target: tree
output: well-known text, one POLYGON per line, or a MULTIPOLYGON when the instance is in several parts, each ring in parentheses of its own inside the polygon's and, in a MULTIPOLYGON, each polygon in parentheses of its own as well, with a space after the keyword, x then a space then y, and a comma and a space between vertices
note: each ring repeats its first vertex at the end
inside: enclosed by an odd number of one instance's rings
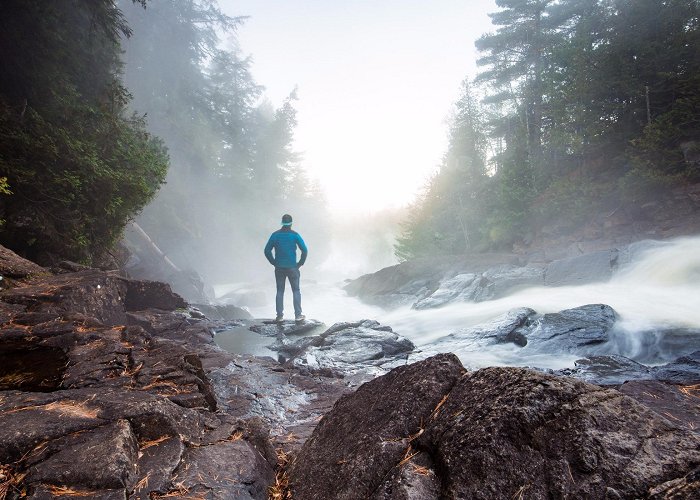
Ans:
POLYGON ((497 0, 496 4, 503 9, 490 15, 493 24, 499 27, 495 33, 484 35, 476 42, 477 49, 484 53, 477 62, 481 66, 486 68, 476 78, 476 82, 488 82, 494 90, 488 100, 492 103, 506 103, 511 113, 515 113, 524 124, 527 135, 527 160, 536 166, 541 162, 542 154, 543 105, 544 97, 544 75, 547 68, 551 33, 546 21, 545 10, 552 0, 497 0))
POLYGON ((486 137, 483 131, 482 113, 472 95, 469 82, 465 80, 462 87, 462 94, 456 103, 451 122, 448 148, 438 172, 429 182, 424 193, 409 210, 409 218, 403 225, 403 234, 398 238, 395 250, 396 256, 402 260, 434 253, 460 254, 472 251, 480 245, 484 237, 484 217, 482 197, 487 181, 485 169, 486 137))
POLYGON ((5 177, 12 194, 0 198, 0 218, 6 220, 0 231, 0 242, 28 257, 47 263, 60 257, 90 263, 101 256, 118 238, 125 223, 153 197, 163 180, 167 167, 167 155, 161 143, 146 131, 144 120, 128 111, 129 95, 120 81, 119 35, 128 36, 130 31, 119 9, 109 0, 51 2, 11 0, 3 4, 3 15, 0 21, 0 60, 4 63, 0 75, 0 176, 5 177))
POLYGON ((162 137, 169 149, 171 166, 166 185, 138 219, 139 223, 167 255, 181 267, 192 267, 209 280, 240 279, 259 262, 259 240, 266 237, 267 228, 292 206, 302 208, 313 203, 306 195, 308 179, 303 175, 299 158, 292 146, 296 117, 293 91, 277 110, 263 96, 264 88, 255 82, 250 72, 251 58, 242 55, 236 40, 236 30, 244 18, 225 16, 213 0, 195 0, 187 2, 152 0, 146 14, 123 0, 121 4, 135 32, 126 45, 125 78, 135 97, 133 104, 148 114, 150 130, 162 137), (221 35, 226 35, 227 44, 222 44, 221 35))

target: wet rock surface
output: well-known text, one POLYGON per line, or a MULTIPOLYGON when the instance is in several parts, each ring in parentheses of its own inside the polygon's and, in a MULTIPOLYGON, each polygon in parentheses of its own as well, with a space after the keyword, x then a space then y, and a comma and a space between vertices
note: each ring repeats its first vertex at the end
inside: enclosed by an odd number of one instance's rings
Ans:
POLYGON ((648 250, 664 246, 664 242, 645 240, 605 249, 577 247, 560 255, 541 255, 537 253, 521 256, 510 254, 478 254, 460 258, 438 258, 433 260, 417 259, 386 268, 350 281, 344 288, 349 295, 357 297, 367 303, 388 308, 393 308, 410 305, 415 309, 429 309, 462 302, 479 302, 496 299, 523 288, 545 286, 550 287, 571 286, 608 280, 621 268, 648 250))
MULTIPOLYGON (((493 344, 511 345, 513 349, 549 349, 589 356, 568 374, 617 386, 620 390, 595 388, 579 382, 518 369, 492 369, 467 374, 455 355, 443 354, 409 365, 416 355, 426 356, 388 326, 367 319, 327 327, 317 322, 271 324, 247 319, 209 318, 200 310, 191 309, 164 284, 131 280, 113 273, 73 266, 57 275, 28 266, 0 292, 0 488, 7 488, 7 498, 267 498, 285 453, 296 456, 287 474, 296 498, 518 498, 572 497, 601 498, 601 484, 607 496, 664 498, 697 492, 697 437, 697 410, 700 352, 691 352, 664 365, 649 367, 612 354, 599 355, 600 346, 615 347, 613 310, 599 304, 542 316, 527 308, 515 309, 495 321, 452 334, 438 342, 444 350, 474 349, 493 344), (225 353, 214 344, 215 333, 235 326, 272 344, 271 358, 225 353), (638 450, 632 465, 621 467, 632 449, 638 450), (517 467, 498 475, 499 467, 515 463, 517 467)), ((681 330, 667 337, 655 332, 653 342, 681 343, 693 333, 681 330)), ((426 298, 437 289, 438 282, 422 284, 426 298)), ((483 277, 489 269, 473 269, 483 277)))
POLYGON ((265 320, 261 323, 252 324, 249 329, 254 332, 263 335, 271 337, 302 335, 311 331, 324 327, 323 323, 310 319, 299 323, 289 320, 285 320, 279 323, 272 320, 265 320))
POLYGON ((524 333, 537 315, 535 311, 529 308, 516 308, 494 319, 482 324, 459 330, 437 340, 421 348, 421 354, 411 356, 412 359, 429 357, 440 352, 451 352, 461 356, 468 357, 469 353, 475 352, 487 346, 509 343, 522 347, 527 344, 527 338, 524 333))
MULTIPOLYGON (((521 264, 520 259, 513 254, 479 254, 461 258, 449 257, 436 257, 428 259, 417 259, 383 269, 375 273, 365 275, 353 280, 344 287, 348 294, 359 298, 367 303, 389 308, 410 305, 427 298, 440 289, 443 282, 462 275, 459 279, 453 280, 452 287, 445 285, 435 298, 435 306, 445 304, 456 298, 465 287, 469 287, 473 280, 471 276, 480 276, 490 269, 497 270, 509 266, 515 267, 521 264)), ((424 308, 429 307, 429 301, 420 306, 424 308)), ((478 293, 479 287, 475 286, 473 293, 478 293)))
POLYGON ((588 382, 603 385, 619 385, 629 381, 638 380, 653 380, 675 384, 695 384, 700 382, 700 351, 696 351, 686 356, 682 356, 671 362, 662 365, 648 366, 619 355, 613 355, 593 356, 575 361, 574 368, 559 370, 556 374, 578 378, 588 382))
POLYGON ((28 273, 0 293, 0 442, 0 488, 8 488, 7 498, 149 498, 194 496, 205 498, 266 498, 278 464, 274 446, 293 451, 306 439, 318 420, 349 387, 341 380, 305 376, 293 367, 284 368, 274 361, 225 353, 213 344, 214 331, 223 327, 220 323, 196 317, 167 285, 126 279, 113 273, 86 268, 53 275, 28 266, 28 273))
POLYGON ((544 284, 547 286, 557 286, 574 285, 599 281, 607 281, 612 276, 618 265, 618 255, 619 251, 615 249, 587 253, 583 255, 556 260, 547 265, 544 274, 544 284))
POLYGON ((294 498, 327 498, 342 499, 369 498, 380 487, 394 467, 406 456, 406 451, 421 428, 422 424, 465 371, 455 356, 446 354, 409 366, 396 368, 387 375, 373 380, 363 385, 354 393, 340 399, 333 408, 319 423, 311 438, 305 443, 289 473, 291 490, 294 498))
POLYGON ((525 333, 527 341, 526 348, 535 348, 549 352, 576 352, 587 346, 606 343, 609 339, 609 333, 617 318, 617 314, 610 306, 602 304, 590 304, 570 309, 564 310, 557 313, 546 314, 534 321, 525 333))
POLYGON ((489 499, 534 498, 642 498, 663 492, 690 490, 697 481, 695 469, 700 461, 700 436, 614 389, 605 389, 577 381, 517 368, 489 368, 464 374, 456 358, 443 355, 395 370, 360 387, 356 392, 339 400, 331 412, 325 416, 299 454, 289 476, 294 498, 477 498, 489 499), (376 456, 382 456, 380 464, 374 461, 376 456), (420 473, 422 480, 410 479, 420 473))
POLYGON ((383 326, 372 320, 363 320, 352 323, 337 323, 320 335, 293 340, 281 336, 270 348, 278 352, 283 360, 288 364, 309 372, 331 374, 338 376, 352 375, 361 372, 374 375, 387 372, 381 368, 386 365, 392 367, 401 360, 405 360, 415 347, 411 341, 393 332, 391 327, 383 326))

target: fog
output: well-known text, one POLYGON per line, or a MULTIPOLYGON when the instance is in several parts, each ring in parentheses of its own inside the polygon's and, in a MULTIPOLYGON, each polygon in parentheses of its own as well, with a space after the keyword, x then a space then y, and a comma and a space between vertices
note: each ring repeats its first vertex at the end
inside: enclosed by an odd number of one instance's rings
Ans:
MULTIPOLYGON (((513 308, 528 307, 541 314, 551 313, 588 304, 604 303, 614 308, 619 317, 611 334, 611 342, 604 347, 607 354, 618 354, 647 363, 672 361, 678 354, 657 352, 649 344, 648 335, 679 328, 700 329, 700 236, 665 242, 640 254, 636 260, 619 269, 609 281, 567 287, 533 287, 517 291, 502 298, 483 302, 459 302, 435 309, 416 310, 408 306, 391 310, 365 304, 356 298, 350 297, 334 282, 304 282, 302 289, 304 307, 307 314, 330 325, 337 322, 376 319, 396 332, 411 339, 419 349, 434 349, 430 344, 449 334, 492 321, 513 308)), ((474 368, 497 365, 534 366, 556 369, 571 367, 581 355, 553 354, 524 350, 513 344, 501 344, 455 352, 465 365, 474 368)), ((271 281, 268 287, 258 289, 257 301, 250 308, 255 317, 271 317, 274 313, 274 289, 271 281)), ((252 290, 242 288, 240 284, 217 286, 217 294, 222 297, 234 290, 244 290, 249 298, 252 290)), ((287 297, 287 310, 291 310, 291 297, 287 297)))
MULTIPOLYGON (((606 238, 610 243, 653 233, 677 215, 669 186, 697 175, 692 145, 685 143, 682 158, 666 146, 675 140, 665 136, 661 147, 647 130, 664 111, 676 108, 665 82, 655 88, 642 68, 629 69, 619 96, 580 78, 595 69, 620 80, 618 59, 649 45, 632 46, 624 16, 649 17, 647 6, 626 5, 591 13, 565 1, 541 4, 536 12, 484 1, 468 3, 447 0, 430 4, 358 2, 354 7, 315 0, 257 4, 207 1, 181 2, 149 1, 145 10, 129 0, 119 2, 134 34, 124 41, 124 80, 133 97, 132 110, 145 115, 150 131, 167 145, 171 163, 166 185, 136 219, 155 245, 181 270, 191 270, 217 291, 238 289, 243 306, 267 308, 273 271, 261 252, 270 234, 279 227, 282 214, 291 214, 310 251, 303 277, 309 299, 327 301, 317 312, 324 319, 340 317, 334 310, 379 313, 351 304, 327 286, 395 264, 398 258, 512 251, 531 244, 548 245, 547 238, 606 238), (553 19, 545 55, 533 41, 544 34, 509 29, 508 21, 522 27, 534 15, 553 19), (574 33, 592 47, 607 47, 590 55, 603 62, 579 68, 567 55, 579 45, 574 33), (571 30, 588 15, 603 17, 608 28, 597 33, 571 30), (499 67, 503 52, 515 47, 526 57, 499 67), (597 102, 590 110, 571 111, 571 102, 597 102), (508 10, 491 26, 485 13, 508 10), (557 74, 531 79, 532 68, 557 74), (531 65, 526 58, 548 58, 531 65), (551 87, 531 84, 547 80, 551 87), (628 227, 614 234, 615 225, 628 227)), ((598 290, 559 290, 555 301, 550 291, 528 290, 530 306, 551 310, 600 294, 601 301, 615 295, 613 283, 598 290)), ((668 32, 655 30, 659 48, 692 19, 692 13, 666 6, 657 14, 668 18, 668 32)), ((445 329, 431 324, 431 312, 414 319, 406 310, 397 316, 382 316, 398 325, 413 321, 417 337, 445 329)), ((476 322, 525 299, 517 295, 499 302, 470 306, 476 322)), ((692 53, 675 50, 673 67, 692 65, 692 53)), ((667 53, 653 54, 647 60, 666 65, 667 53)), ((452 316, 450 308, 435 314, 439 321, 452 316)), ((157 267, 143 258, 140 271, 157 267)), ((692 223, 693 208, 679 212, 692 223)), ((169 279, 165 273, 146 276, 169 279)), ((591 81, 605 82, 598 73, 591 81)))

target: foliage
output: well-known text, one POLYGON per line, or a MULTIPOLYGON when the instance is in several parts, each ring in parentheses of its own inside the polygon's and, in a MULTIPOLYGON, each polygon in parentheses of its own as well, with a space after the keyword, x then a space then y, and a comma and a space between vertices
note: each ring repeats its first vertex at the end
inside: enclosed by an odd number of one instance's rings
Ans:
POLYGON ((303 170, 299 156, 292 147, 296 118, 294 91, 276 108, 262 96, 264 89, 251 76, 251 59, 241 54, 237 44, 236 31, 244 19, 225 15, 213 0, 182 2, 152 0, 145 11, 123 0, 119 2, 135 34, 125 41, 125 80, 134 97, 133 106, 149 115, 149 130, 163 139, 168 148, 171 162, 167 183, 138 219, 139 223, 175 263, 183 267, 192 267, 209 280, 243 279, 260 259, 260 248, 285 212, 292 213, 312 250, 321 254, 326 226, 325 201, 303 170), (321 228, 315 235, 306 231, 309 226, 321 228))
POLYGON ((64 2, 16 1, 5 2, 0 27, 0 58, 4 66, 0 80, 0 172, 13 192, 0 198, 0 214, 5 221, 0 233, 0 242, 29 257, 45 262, 51 256, 89 263, 114 243, 127 221, 152 198, 165 177, 168 157, 161 143, 146 132, 144 119, 126 112, 130 97, 119 79, 119 36, 130 32, 123 17, 112 1, 73 0, 64 2))
MULTIPOLYGON (((456 172, 444 163, 422 199, 412 208, 397 252, 402 259, 425 253, 464 253, 480 246, 436 245, 427 235, 427 229, 452 225, 452 235, 441 236, 442 241, 453 241, 460 229, 453 223, 458 199, 474 199, 461 216, 470 221, 471 233, 481 235, 482 243, 492 247, 507 246, 536 232, 542 223, 570 229, 584 223, 594 210, 617 198, 623 203, 639 203, 662 195, 674 186, 700 179, 700 4, 693 0, 496 0, 499 11, 491 15, 495 30, 476 41, 481 69, 475 80, 476 90, 485 93, 480 106, 472 106, 470 114, 481 117, 480 125, 488 146, 475 156, 488 166, 486 178, 474 185, 466 172, 456 172), (442 185, 449 186, 447 195, 437 187, 442 185)), ((449 150, 473 132, 451 132, 449 150)))

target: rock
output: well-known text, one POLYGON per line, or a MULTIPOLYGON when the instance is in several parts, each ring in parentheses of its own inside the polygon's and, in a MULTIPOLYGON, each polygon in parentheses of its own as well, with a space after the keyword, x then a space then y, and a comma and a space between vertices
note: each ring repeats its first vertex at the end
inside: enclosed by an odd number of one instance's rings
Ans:
POLYGON ((649 491, 659 492, 695 486, 694 469, 700 459, 700 437, 618 391, 520 368, 488 368, 463 375, 455 356, 444 355, 399 368, 360 387, 355 393, 342 397, 320 423, 289 470, 290 489, 295 499, 313 498, 428 498, 586 498, 597 499, 646 497, 649 491), (416 481, 416 471, 425 478, 416 481))
POLYGON ((37 483, 49 484, 89 489, 123 489, 135 485, 137 451, 138 451, 137 441, 127 420, 118 420, 107 425, 85 432, 67 436, 59 442, 50 443, 47 448, 38 453, 51 453, 50 447, 56 451, 31 469, 26 480, 28 484, 37 483))
POLYGON ((688 355, 700 349, 700 329, 694 328, 656 328, 652 329, 630 332, 619 332, 611 337, 611 342, 614 346, 615 352, 627 353, 631 357, 640 362, 651 364, 667 363, 676 360, 679 356, 688 355))
POLYGON ((440 500, 441 485, 433 463, 428 455, 419 453, 408 461, 405 466, 395 468, 390 471, 389 476, 374 493, 370 498, 374 500, 440 500))
POLYGON ((699 467, 680 478, 666 482, 651 489, 648 496, 649 500, 684 500, 694 498, 700 498, 700 467, 699 467))
POLYGON ((187 317, 183 314, 175 314, 158 309, 146 309, 134 312, 129 312, 126 314, 127 324, 141 327, 151 334, 163 337, 168 337, 177 332, 187 328, 188 324, 187 317))
POLYGON ((166 286, 147 282, 136 282, 92 268, 53 276, 42 275, 0 293, 0 465, 0 493, 7 484, 7 474, 12 474, 18 491, 24 491, 31 498, 147 498, 185 493, 183 483, 195 494, 207 494, 213 498, 266 498, 268 486, 273 482, 276 458, 271 441, 288 452, 300 447, 322 414, 352 385, 343 380, 305 376, 292 366, 284 367, 269 359, 246 358, 245 369, 238 370, 240 358, 223 352, 212 343, 213 331, 222 324, 194 318, 185 311, 167 310, 184 304, 166 286), (127 311, 127 290, 131 286, 129 308, 147 308, 127 311))
POLYGON ((540 286, 544 286, 544 268, 536 265, 529 265, 521 266, 506 265, 488 269, 483 275, 485 279, 492 283, 490 287, 491 296, 487 300, 503 297, 519 289, 527 287, 540 286))
POLYGON ((700 398, 700 385, 695 384, 686 386, 652 380, 634 380, 626 382, 619 387, 620 392, 632 398, 648 407, 663 417, 692 432, 700 433, 700 412, 698 412, 698 398, 700 398))
MULTIPOLYGON (((12 342, 8 340, 0 345, 0 391, 11 389, 26 391, 48 391, 58 389, 62 382, 68 360, 64 350, 58 347, 42 346, 34 346, 22 341, 12 342)), ((24 336, 24 332, 20 332, 20 338, 24 336)), ((4 337, 8 336, 6 331, 4 337)))
POLYGON ((72 261, 65 260, 59 262, 50 269, 57 274, 69 272, 76 272, 89 270, 92 269, 88 266, 77 263, 72 261))
POLYGON ((458 275, 473 274, 479 275, 490 268, 502 266, 504 264, 517 265, 519 260, 516 256, 508 254, 475 254, 462 257, 453 257, 439 256, 423 259, 416 259, 382 269, 378 272, 362 276, 348 283, 344 288, 349 295, 358 297, 366 303, 392 308, 412 304, 433 294, 439 287, 441 281, 450 279, 458 275))
POLYGON ((648 367, 635 361, 620 355, 607 355, 603 356, 593 356, 583 359, 577 360, 573 369, 565 369, 555 372, 560 375, 574 377, 590 383, 601 385, 619 385, 629 380, 653 379, 653 375, 652 370, 648 367))
POLYGON ((245 309, 231 304, 223 305, 193 304, 195 310, 199 311, 207 318, 213 320, 228 320, 253 319, 252 315, 245 309))
POLYGON ((289 355, 295 353, 292 362, 296 366, 301 366, 316 371, 325 369, 345 374, 352 374, 393 361, 411 352, 415 347, 411 341, 393 332, 388 327, 382 327, 375 321, 364 320, 358 323, 347 323, 337 324, 316 338, 306 340, 284 347, 285 353, 289 355))
POLYGON ((139 449, 137 467, 141 480, 133 486, 133 493, 130 498, 148 500, 152 498, 151 493, 167 491, 171 484, 174 471, 178 466, 185 448, 182 442, 176 437, 163 436, 163 437, 150 441, 145 440, 139 443, 139 449))
POLYGON ((686 356, 682 356, 673 362, 653 368, 654 376, 655 379, 663 381, 688 384, 700 382, 700 350, 692 353, 686 356))
POLYGON ((478 296, 481 288, 479 281, 479 276, 475 274, 470 273, 466 274, 460 274, 454 277, 441 281, 437 290, 427 297, 417 301, 413 304, 412 308, 420 310, 425 309, 439 307, 453 301, 473 301, 475 296, 478 296))
POLYGON ((554 313, 547 314, 536 320, 524 333, 527 339, 527 349, 533 348, 548 352, 580 352, 594 345, 605 343, 609 340, 610 331, 618 316, 611 307, 603 304, 590 304, 554 313))
POLYGON ((0 274, 3 278, 20 279, 24 279, 49 273, 46 269, 30 261, 21 257, 4 246, 0 245, 0 274))
POLYGON ((271 320, 267 320, 260 324, 252 325, 249 329, 254 332, 267 336, 274 337, 281 335, 289 336, 292 335, 300 335, 308 333, 321 328, 325 325, 317 320, 308 319, 301 323, 296 323, 295 321, 287 320, 280 323, 276 323, 271 320))
POLYGON ((95 405, 88 401, 92 394, 81 393, 77 398, 71 398, 75 393, 71 391, 64 391, 61 395, 34 393, 24 393, 17 391, 5 391, 0 402, 0 463, 11 463, 18 460, 40 443, 78 432, 94 429, 107 423, 105 419, 100 418, 95 405))
POLYGON ((544 275, 544 284, 547 286, 555 286, 576 285, 609 280, 617 264, 618 253, 616 249, 608 250, 589 253, 578 256, 556 260, 547 265, 544 275))
POLYGON ((75 273, 36 278, 28 284, 0 292, 0 300, 12 304, 20 304, 26 306, 28 311, 62 314, 69 313, 80 313, 94 318, 107 325, 122 325, 126 323, 126 317, 124 305, 124 297, 126 296, 127 286, 123 279, 113 274, 97 270, 88 270, 75 273))
POLYGON ((153 281, 125 280, 127 287, 124 301, 124 305, 127 311, 139 311, 152 308, 170 311, 187 308, 187 304, 183 298, 172 291, 169 284, 153 281))
MULTIPOLYGON (((345 381, 320 377, 307 377, 291 366, 283 370, 277 362, 269 358, 255 358, 248 356, 237 356, 234 361, 230 360, 223 366, 208 371, 207 375, 214 387, 218 410, 241 420, 261 419, 270 427, 273 440, 280 446, 287 450, 294 449, 306 440, 322 415, 328 411, 339 397, 350 390, 345 381)), ((249 442, 259 442, 259 438, 246 437, 249 442)))
POLYGON ((647 252, 668 246, 668 242, 653 240, 642 240, 629 244, 619 249, 617 262, 618 266, 615 274, 620 271, 624 271, 625 267, 635 262, 638 262, 647 252))
POLYGON ((463 368, 454 355, 443 354, 409 366, 397 368, 385 376, 373 380, 363 385, 354 393, 338 400, 332 411, 325 415, 299 453, 289 472, 290 488, 295 499, 322 498, 345 499, 368 498, 387 480, 387 475, 405 456, 412 440, 427 419, 463 373, 463 368))
POLYGON ((482 324, 460 330, 452 333, 423 348, 424 351, 434 352, 453 352, 457 354, 464 351, 472 351, 480 349, 485 346, 500 343, 513 343, 522 347, 528 342, 520 330, 529 325, 536 314, 534 310, 527 308, 518 308, 509 311, 501 316, 482 324))
POLYGON ((519 368, 487 368, 467 375, 458 381, 435 417, 427 421, 425 431, 418 439, 416 448, 430 454, 436 462, 442 464, 442 497, 455 498, 548 498, 563 497, 600 499, 613 497, 628 498, 644 497, 650 488, 663 482, 681 477, 690 472, 700 458, 700 438, 676 426, 644 406, 614 390, 607 390, 570 379, 555 377, 519 368))
POLYGON ((265 293, 254 288, 244 288, 242 289, 238 289, 225 294, 217 299, 224 303, 234 304, 245 307, 261 307, 269 305, 265 293))
POLYGON ((35 484, 30 489, 30 493, 28 499, 32 500, 74 499, 77 497, 89 498, 92 500, 126 500, 128 496, 126 489, 106 490, 92 490, 78 489, 62 486, 35 484))
POLYGON ((191 448, 186 451, 179 467, 175 472, 177 479, 177 487, 172 491, 193 496, 206 495, 206 498, 217 499, 255 499, 264 500, 268 499, 267 488, 274 482, 275 476, 272 468, 255 448, 235 435, 228 441, 197 448, 191 448))

